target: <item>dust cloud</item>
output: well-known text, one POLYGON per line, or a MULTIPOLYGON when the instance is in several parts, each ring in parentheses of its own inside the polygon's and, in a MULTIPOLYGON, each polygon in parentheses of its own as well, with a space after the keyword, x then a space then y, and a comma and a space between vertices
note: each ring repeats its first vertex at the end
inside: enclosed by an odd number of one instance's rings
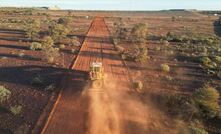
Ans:
POLYGON ((147 120, 146 107, 130 95, 128 88, 126 88, 120 85, 120 84, 113 80, 108 79, 108 83, 106 80, 104 88, 100 89, 87 89, 87 95, 89 96, 90 100, 88 130, 88 134, 115 134, 130 133, 127 131, 131 128, 136 129, 138 128, 133 128, 134 126, 139 127, 140 130, 132 130, 138 132, 141 130, 144 131, 147 125, 147 120))
POLYGON ((123 84, 116 81, 108 79, 105 83, 105 87, 101 89, 86 89, 87 95, 90 99, 89 103, 89 121, 87 125, 88 126, 88 130, 87 134, 151 134, 155 133, 160 134, 165 134, 165 132, 172 134, 177 132, 174 127, 169 128, 171 124, 167 121, 170 120, 151 104, 142 103, 138 96, 134 93, 128 90, 130 88, 124 88, 126 87, 121 85, 123 84))

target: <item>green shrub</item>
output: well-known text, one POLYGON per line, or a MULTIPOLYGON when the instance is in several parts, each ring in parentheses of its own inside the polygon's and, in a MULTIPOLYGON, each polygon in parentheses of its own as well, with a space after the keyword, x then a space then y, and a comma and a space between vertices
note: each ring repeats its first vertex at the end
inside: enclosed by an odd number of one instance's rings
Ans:
POLYGON ((19 51, 18 56, 22 58, 23 57, 26 55, 22 52, 20 52, 19 51))
POLYGON ((118 43, 121 41, 119 39, 115 38, 114 37, 113 42, 115 46, 119 44, 118 43))
POLYGON ((42 48, 42 44, 37 42, 32 42, 30 45, 30 49, 33 50, 41 50, 42 48))
POLYGON ((198 113, 198 110, 196 106, 194 100, 189 97, 176 94, 177 95, 172 95, 168 97, 166 101, 166 105, 168 106, 168 110, 169 112, 172 116, 176 116, 181 118, 184 119, 191 120, 194 115, 198 113))
POLYGON ((214 59, 217 63, 221 63, 221 56, 215 56, 214 59))
POLYGON ((147 47, 140 47, 137 55, 135 58, 136 63, 137 62, 141 62, 142 63, 146 61, 149 57, 147 56, 148 52, 147 47))
POLYGON ((51 36, 53 40, 58 41, 61 39, 66 37, 69 32, 69 29, 65 26, 61 24, 60 24, 55 23, 51 24, 50 28, 49 26, 50 36, 51 36))
POLYGON ((11 106, 10 109, 11 113, 13 113, 15 115, 19 115, 20 114, 22 110, 22 106, 20 105, 14 105, 16 106, 11 106))
POLYGON ((39 32, 40 32, 41 28, 41 24, 39 20, 35 20, 33 23, 29 24, 26 28, 26 33, 29 38, 32 39, 35 37, 37 37, 39 32))
POLYGON ((210 134, 202 128, 194 127, 195 126, 190 126, 189 128, 190 134, 210 134))
POLYGON ((65 47, 65 45, 64 44, 60 44, 59 47, 60 49, 64 49, 65 47))
POLYGON ((72 21, 71 17, 62 17, 64 18, 59 18, 58 20, 58 24, 62 24, 68 26, 66 25, 70 25, 72 21))
POLYGON ((125 49, 121 46, 117 45, 116 48, 116 50, 120 53, 124 53, 125 51, 125 49))
POLYGON ((165 40, 163 40, 162 43, 163 45, 168 46, 170 44, 169 41, 165 40))
POLYGON ((156 46, 154 49, 157 51, 160 51, 161 49, 161 47, 160 46, 156 46))
POLYGON ((54 40, 49 36, 48 36, 44 38, 43 45, 42 43, 43 47, 42 45, 43 48, 43 49, 47 49, 53 46, 54 44, 54 40))
POLYGON ((76 53, 76 50, 75 49, 71 49, 71 53, 74 54, 76 53))
POLYGON ((208 50, 205 46, 203 47, 202 48, 202 52, 205 54, 209 53, 208 52, 208 50))
POLYGON ((200 57, 199 59, 200 63, 204 64, 205 65, 211 62, 212 62, 210 58, 208 57, 200 57))
POLYGON ((217 64, 214 62, 208 57, 200 57, 199 60, 200 63, 202 64, 206 67, 210 69, 213 69, 217 67, 217 64))
POLYGON ((197 105, 199 106, 202 116, 206 117, 211 118, 215 117, 218 113, 220 109, 219 102, 219 98, 220 96, 218 91, 214 88, 210 86, 207 85, 197 90, 193 93, 193 98, 197 105))
POLYGON ((43 50, 44 55, 44 59, 45 57, 48 63, 52 63, 56 60, 55 59, 59 57, 59 49, 57 48, 50 47, 47 49, 43 50))
POLYGON ((51 84, 44 89, 47 91, 54 91, 55 89, 55 84, 51 84))
POLYGON ((134 84, 135 89, 139 92, 141 92, 143 88, 143 84, 142 81, 135 81, 134 84))
POLYGON ((40 86, 44 84, 44 80, 40 75, 36 75, 36 76, 32 78, 31 83, 32 85, 36 85, 40 86))
POLYGON ((77 47, 81 46, 81 44, 78 38, 76 37, 72 37, 72 39, 70 41, 70 46, 76 46, 77 47))
POLYGON ((146 39, 147 31, 147 25, 143 23, 138 23, 140 24, 137 24, 132 28, 131 33, 133 42, 144 42, 142 41, 146 39))
POLYGON ((123 60, 132 61, 134 61, 135 57, 135 55, 131 53, 126 53, 126 52, 122 54, 121 55, 123 60))
POLYGON ((11 94, 11 91, 5 88, 4 86, 0 86, 0 103, 2 103, 10 98, 11 94))
POLYGON ((169 65, 168 65, 164 63, 165 64, 161 64, 161 70, 165 72, 170 72, 170 68, 169 65))

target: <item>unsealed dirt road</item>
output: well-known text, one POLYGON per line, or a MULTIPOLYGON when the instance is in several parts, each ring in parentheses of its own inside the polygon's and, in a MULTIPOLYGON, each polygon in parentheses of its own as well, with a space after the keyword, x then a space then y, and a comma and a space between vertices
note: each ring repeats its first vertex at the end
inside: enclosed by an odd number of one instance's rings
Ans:
POLYGON ((128 93, 131 89, 129 88, 130 82, 127 70, 120 57, 115 50, 110 38, 110 34, 103 18, 96 17, 93 21, 88 33, 77 58, 72 68, 73 72, 69 74, 63 85, 64 87, 60 94, 55 106, 50 115, 42 133, 47 134, 106 134, 137 133, 144 133, 146 124, 145 117, 145 110, 140 103, 128 93), (86 78, 90 63, 97 61, 102 62, 104 66, 105 76, 105 87, 99 91, 87 88, 86 87, 87 82, 86 78))

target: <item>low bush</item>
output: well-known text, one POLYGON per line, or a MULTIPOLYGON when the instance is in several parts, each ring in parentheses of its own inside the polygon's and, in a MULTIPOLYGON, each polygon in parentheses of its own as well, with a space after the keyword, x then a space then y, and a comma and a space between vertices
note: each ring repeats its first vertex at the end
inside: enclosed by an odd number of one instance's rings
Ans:
POLYGON ((42 48, 42 44, 37 42, 32 42, 30 45, 30 49, 33 50, 41 50, 42 48))
POLYGON ((190 126, 189 129, 190 134, 209 134, 207 131, 202 128, 199 128, 194 126, 190 126))
POLYGON ((76 50, 75 49, 71 49, 71 53, 74 54, 76 53, 76 50))
POLYGON ((54 39, 53 41, 52 37, 48 36, 43 38, 45 39, 44 40, 42 46, 43 44, 43 49, 47 49, 51 47, 53 47, 54 43, 54 39))
POLYGON ((65 45, 64 44, 60 44, 59 47, 60 49, 64 49, 65 47, 65 45))
POLYGON ((131 53, 124 53, 121 55, 123 60, 132 61, 134 61, 135 57, 135 55, 131 53))
POLYGON ((161 64, 161 70, 165 72, 170 72, 170 68, 169 65, 168 65, 164 63, 165 64, 161 64))
POLYGON ((172 95, 168 97, 166 101, 166 105, 168 106, 168 110, 171 115, 178 117, 183 119, 190 120, 193 118, 194 114, 197 114, 198 112, 198 110, 196 106, 194 101, 189 97, 180 95, 172 95))
POLYGON ((160 46, 156 46, 154 49, 154 50, 159 51, 161 50, 161 47, 160 46))
POLYGON ((214 88, 210 86, 206 85, 205 86, 197 90, 193 93, 193 96, 192 96, 197 105, 199 106, 200 110, 202 116, 207 118, 211 118, 216 117, 220 110, 219 100, 220 96, 218 91, 214 88))
POLYGON ((23 57, 26 55, 22 52, 20 52, 19 51, 18 56, 22 58, 23 57))
POLYGON ((37 75, 31 79, 31 85, 35 85, 40 86, 44 84, 44 79, 39 75, 37 75))
POLYGON ((221 56, 215 56, 214 59, 217 63, 221 63, 221 56))
POLYGON ((134 84, 135 89, 139 92, 141 92, 143 88, 143 84, 142 81, 135 81, 134 84))
POLYGON ((117 51, 122 54, 123 52, 124 54, 125 50, 122 46, 117 45, 116 48, 117 51))
POLYGON ((199 60, 199 62, 205 65, 211 62, 212 62, 210 58, 208 57, 200 57, 199 60))
POLYGON ((199 60, 200 63, 204 66, 210 69, 215 69, 217 66, 218 65, 214 62, 208 57, 204 56, 205 57, 200 57, 199 60))
POLYGON ((55 84, 51 84, 44 89, 47 91, 54 91, 55 89, 55 84))
POLYGON ((148 54, 147 56, 148 52, 147 47, 140 47, 138 53, 135 58, 136 63, 137 62, 141 62, 142 63, 148 60, 146 59, 149 59, 148 54))
POLYGON ((133 42, 144 42, 142 41, 146 40, 147 30, 147 25, 143 23, 138 23, 140 24, 135 24, 131 31, 131 38, 133 42))
POLYGON ((22 106, 20 105, 14 105, 16 106, 11 106, 10 109, 11 113, 13 113, 15 115, 19 115, 20 114, 22 110, 22 106))
POLYGON ((72 20, 72 18, 70 17, 62 17, 64 18, 59 18, 58 20, 58 24, 66 25, 66 26, 71 24, 72 20))
POLYGON ((119 39, 115 38, 114 37, 113 42, 115 46, 119 44, 118 43, 121 41, 119 39))
POLYGON ((165 40, 163 40, 162 43, 163 45, 168 46, 170 44, 169 41, 165 40))
POLYGON ((47 62, 50 63, 54 63, 55 59, 59 57, 60 53, 59 55, 59 49, 58 48, 50 47, 49 48, 44 50, 43 52, 44 54, 44 58, 46 58, 47 62))
POLYGON ((77 47, 81 46, 81 44, 78 38, 76 37, 72 37, 72 39, 70 41, 70 46, 76 46, 77 47))
POLYGON ((0 86, 0 104, 9 99, 11 95, 11 91, 7 89, 3 86, 0 86))

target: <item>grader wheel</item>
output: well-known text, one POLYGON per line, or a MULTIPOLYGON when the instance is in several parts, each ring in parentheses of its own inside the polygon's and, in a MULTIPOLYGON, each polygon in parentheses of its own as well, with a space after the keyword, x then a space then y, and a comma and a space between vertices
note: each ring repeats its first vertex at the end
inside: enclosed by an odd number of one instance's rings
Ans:
POLYGON ((102 88, 103 84, 104 83, 100 80, 96 80, 92 82, 92 88, 98 89, 102 88))

